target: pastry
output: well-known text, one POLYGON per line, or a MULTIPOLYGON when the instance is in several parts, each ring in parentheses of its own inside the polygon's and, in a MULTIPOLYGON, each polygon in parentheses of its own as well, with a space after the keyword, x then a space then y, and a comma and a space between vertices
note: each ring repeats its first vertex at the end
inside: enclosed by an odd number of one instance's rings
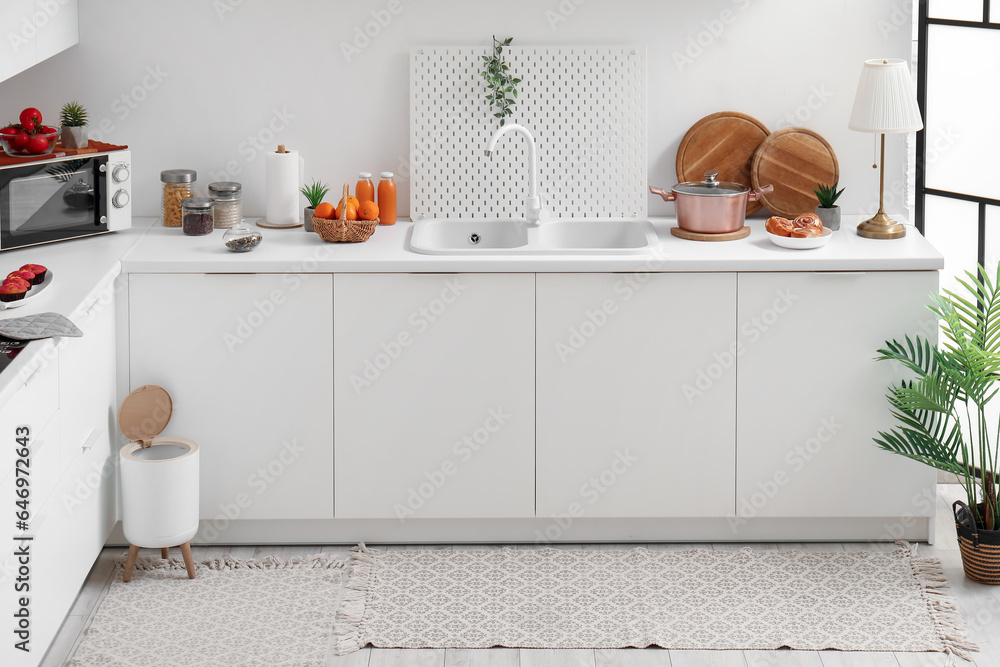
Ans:
POLYGON ((19 268, 22 271, 28 271, 34 273, 35 277, 32 283, 36 285, 43 282, 47 271, 47 267, 37 264, 26 264, 19 268))
POLYGON ((35 279, 36 275, 32 272, 24 270, 20 270, 9 273, 7 277, 9 278, 14 277, 22 278, 31 284, 35 279))
POLYGON ((24 298, 27 290, 20 286, 12 283, 7 283, 0 286, 0 302, 11 302, 20 300, 24 298))
POLYGON ((24 288, 26 291, 30 289, 31 285, 28 281, 22 278, 18 277, 9 277, 4 280, 2 284, 14 284, 24 288))
POLYGON ((783 217, 773 216, 766 221, 765 227, 766 231, 779 236, 790 236, 793 228, 792 222, 783 217))
POLYGON ((793 238, 809 238, 820 237, 823 235, 822 228, 818 229, 811 227, 800 227, 792 230, 790 236, 793 238))
POLYGON ((822 222, 815 213, 805 213, 796 217, 792 223, 793 229, 809 229, 816 230, 820 233, 818 235, 822 234, 823 227, 822 222))

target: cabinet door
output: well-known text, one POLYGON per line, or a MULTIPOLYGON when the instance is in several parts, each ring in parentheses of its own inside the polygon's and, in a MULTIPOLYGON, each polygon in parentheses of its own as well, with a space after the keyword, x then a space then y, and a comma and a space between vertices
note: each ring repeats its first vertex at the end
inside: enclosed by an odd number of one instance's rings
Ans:
POLYGON ((200 444, 201 486, 200 504, 202 520, 217 520, 220 527, 229 519, 316 519, 333 517, 332 275, 177 275, 131 275, 129 286, 130 354, 130 387, 154 383, 165 388, 173 399, 173 416, 163 435, 191 438, 200 444))
POLYGON ((902 378, 898 365, 873 360, 886 340, 917 334, 936 339, 936 322, 925 305, 938 286, 936 271, 911 272, 739 274, 739 323, 743 352, 739 358, 738 405, 738 514, 742 517, 843 517, 933 515, 934 471, 908 459, 880 450, 872 441, 877 432, 894 426, 885 396, 887 385, 902 378))
POLYGON ((34 21, 36 0, 5 0, 0 18, 0 32, 4 37, 0 42, 0 81, 5 80, 35 65, 37 60, 38 29, 34 21))
POLYGON ((534 515, 534 276, 530 274, 448 274, 358 275, 338 274, 335 278, 335 391, 337 516, 354 518, 529 517, 534 515))
POLYGON ((78 0, 35 0, 35 15, 36 19, 42 27, 38 30, 37 43, 37 61, 40 62, 77 44, 79 39, 78 0))
POLYGON ((735 343, 736 274, 640 274, 550 274, 537 276, 537 509, 540 516, 566 515, 594 517, 693 517, 722 516, 733 511, 735 459, 735 343))

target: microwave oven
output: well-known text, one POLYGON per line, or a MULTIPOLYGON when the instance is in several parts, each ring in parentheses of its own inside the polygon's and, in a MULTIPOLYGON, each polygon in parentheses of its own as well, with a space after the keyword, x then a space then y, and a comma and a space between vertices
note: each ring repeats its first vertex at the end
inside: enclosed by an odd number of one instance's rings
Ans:
POLYGON ((4 165, 0 166, 0 251, 66 240, 125 229, 131 226, 130 178, 131 174, 130 150, 114 150, 4 165))

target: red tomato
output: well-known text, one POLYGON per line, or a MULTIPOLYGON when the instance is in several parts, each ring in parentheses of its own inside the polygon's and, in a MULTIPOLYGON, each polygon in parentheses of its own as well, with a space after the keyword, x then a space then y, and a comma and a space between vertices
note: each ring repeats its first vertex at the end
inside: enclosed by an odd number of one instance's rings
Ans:
POLYGON ((28 152, 32 154, 43 154, 48 151, 49 139, 43 136, 32 136, 29 140, 27 147, 28 152))
POLYGON ((35 124, 42 124, 42 114, 37 108, 26 108, 20 114, 19 119, 24 129, 31 130, 35 124), (32 123, 32 127, 26 127, 30 121, 32 123))
POLYGON ((41 133, 50 134, 56 132, 56 129, 48 126, 44 126, 40 128, 41 133))
POLYGON ((7 135, 16 135, 20 132, 17 128, 11 127, 0 128, 0 134, 7 135))
POLYGON ((22 121, 22 129, 28 132, 34 131, 36 126, 34 121, 29 119, 30 120, 22 121))
POLYGON ((11 145, 13 149, 21 151, 26 149, 29 143, 30 139, 29 134, 22 132, 13 137, 11 141, 11 145))

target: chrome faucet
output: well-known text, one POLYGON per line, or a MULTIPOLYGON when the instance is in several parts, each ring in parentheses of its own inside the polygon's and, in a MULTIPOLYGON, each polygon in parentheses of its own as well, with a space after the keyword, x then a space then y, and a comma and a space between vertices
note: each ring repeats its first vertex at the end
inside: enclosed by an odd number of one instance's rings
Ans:
POLYGON ((515 124, 511 124, 502 127, 496 131, 490 140, 485 152, 487 157, 491 156, 501 136, 510 131, 516 131, 522 133, 526 138, 528 143, 529 179, 528 194, 525 205, 525 219, 529 224, 537 225, 547 213, 542 205, 538 187, 538 173, 536 145, 533 136, 525 127, 515 124))

